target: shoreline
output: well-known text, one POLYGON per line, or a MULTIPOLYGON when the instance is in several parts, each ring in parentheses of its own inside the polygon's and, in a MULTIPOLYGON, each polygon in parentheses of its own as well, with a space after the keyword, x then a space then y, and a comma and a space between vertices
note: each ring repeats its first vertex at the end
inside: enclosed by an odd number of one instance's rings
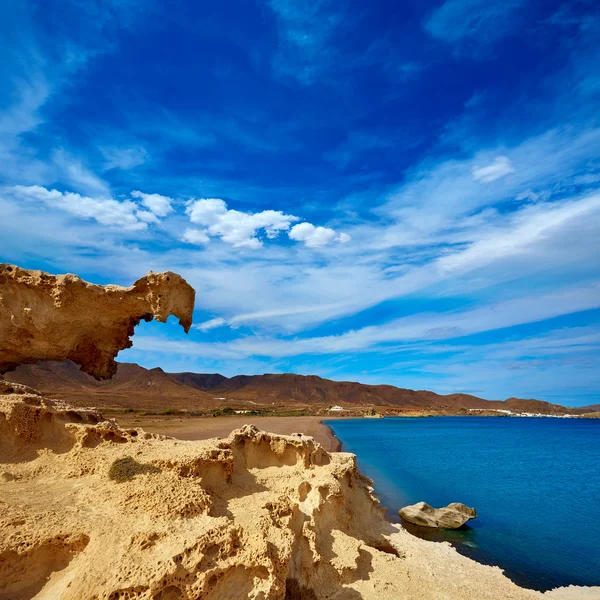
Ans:
POLYGON ((328 433, 332 440, 332 444, 335 445, 335 449, 331 451, 343 452, 343 444, 341 440, 336 436, 334 431, 332 427, 324 423, 324 419, 319 422, 322 427, 327 429, 328 433))
MULTIPOLYGON (((247 424, 253 424, 260 430, 275 434, 286 435, 301 433, 312 437, 329 452, 344 452, 342 442, 335 434, 331 426, 323 421, 344 420, 348 417, 298 416, 291 417, 277 416, 268 416, 262 417, 246 415, 235 415, 210 418, 202 417, 177 417, 137 416, 121 415, 116 419, 122 427, 140 427, 152 433, 158 433, 189 441, 199 441, 227 437, 230 432, 247 424)), ((391 526, 402 529, 408 535, 418 540, 444 545, 448 544, 456 553, 479 565, 501 569, 496 562, 486 560, 467 551, 458 544, 444 538, 434 539, 429 535, 420 535, 400 521, 391 518, 387 511, 383 517, 391 526)), ((593 594, 598 588, 573 586, 540 589, 522 582, 517 582, 505 574, 508 579, 520 589, 540 594, 556 594, 556 600, 583 600, 588 592, 593 594), (570 587, 576 592, 574 596, 561 595, 570 587)))
MULTIPOLYGON (((389 523, 402 529, 415 538, 431 543, 448 545, 460 555, 478 564, 501 569, 504 575, 520 588, 550 597, 556 596, 562 600, 581 600, 589 598, 595 600, 600 600, 600 584, 587 584, 568 582, 554 582, 550 586, 542 580, 533 578, 531 572, 521 571, 514 571, 509 563, 496 560, 485 552, 481 552, 476 545, 472 545, 467 541, 453 535, 456 531, 415 526, 401 518, 396 518, 396 512, 389 509, 389 504, 385 503, 377 484, 374 475, 361 470, 364 475, 373 479, 374 494, 380 501, 385 510, 384 518, 389 523)), ((511 418, 532 419, 530 415, 515 415, 511 418)), ((322 425, 330 428, 335 438, 334 430, 325 423, 322 425)), ((546 415, 534 415, 539 418, 546 415)), ((339 439, 340 449, 343 443, 339 439)), ((364 448, 358 450, 362 453, 364 448)), ((351 452, 356 455, 356 450, 351 452)))

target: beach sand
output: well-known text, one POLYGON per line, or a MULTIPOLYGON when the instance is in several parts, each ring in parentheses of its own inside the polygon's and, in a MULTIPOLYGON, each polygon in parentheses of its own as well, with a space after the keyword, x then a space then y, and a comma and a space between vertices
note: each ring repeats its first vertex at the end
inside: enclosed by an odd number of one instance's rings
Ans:
POLYGON ((312 437, 328 451, 341 451, 341 444, 328 426, 322 423, 323 417, 316 416, 280 417, 266 417, 243 415, 216 417, 190 417, 146 416, 123 414, 115 417, 121 427, 141 427, 148 432, 162 434, 184 440, 203 440, 218 437, 227 437, 232 430, 237 429, 246 424, 252 424, 261 430, 282 435, 287 435, 295 433, 303 433, 312 437))

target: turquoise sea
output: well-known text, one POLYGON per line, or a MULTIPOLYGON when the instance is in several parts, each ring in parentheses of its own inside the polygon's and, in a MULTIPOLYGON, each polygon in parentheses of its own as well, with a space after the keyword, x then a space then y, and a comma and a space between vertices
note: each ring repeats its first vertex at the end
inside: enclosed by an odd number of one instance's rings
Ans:
POLYGON ((542 590, 568 585, 600 585, 600 420, 585 419, 452 417, 423 418, 350 419, 325 421, 343 443, 343 450, 356 453, 361 471, 374 480, 376 493, 388 510, 388 517, 398 523, 398 508, 421 500, 439 508, 451 502, 462 502, 477 509, 479 517, 460 530, 442 532, 412 526, 411 532, 428 539, 450 541, 460 552, 481 562, 500 566, 510 578, 521 586, 542 590))

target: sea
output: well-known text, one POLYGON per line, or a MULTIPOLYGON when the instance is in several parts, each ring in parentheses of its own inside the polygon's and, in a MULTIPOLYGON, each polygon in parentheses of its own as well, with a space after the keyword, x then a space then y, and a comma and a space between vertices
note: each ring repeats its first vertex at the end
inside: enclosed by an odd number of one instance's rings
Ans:
POLYGON ((373 480, 376 494, 386 508, 390 521, 399 522, 398 509, 423 500, 436 508, 459 501, 476 509, 479 516, 462 529, 443 531, 404 524, 414 535, 436 541, 448 541, 461 553, 482 563, 500 566, 508 577, 520 586, 542 591, 566 585, 600 586, 600 419, 570 419, 519 417, 474 417, 453 417, 325 420, 342 443, 344 451, 355 453, 361 471, 373 480))

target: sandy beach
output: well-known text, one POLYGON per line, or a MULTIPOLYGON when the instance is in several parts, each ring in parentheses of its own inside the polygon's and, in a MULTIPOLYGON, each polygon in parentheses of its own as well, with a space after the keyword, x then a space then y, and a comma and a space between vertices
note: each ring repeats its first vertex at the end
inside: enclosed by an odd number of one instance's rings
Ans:
POLYGON ((282 435, 287 435, 295 433, 303 433, 312 437, 328 451, 341 451, 341 443, 334 435, 330 428, 322 423, 324 417, 312 416, 284 417, 266 417, 242 415, 215 417, 161 417, 124 414, 115 417, 121 427, 140 427, 151 433, 157 433, 174 437, 183 440, 203 440, 218 437, 227 437, 232 430, 237 429, 246 424, 252 424, 261 430, 282 435))

